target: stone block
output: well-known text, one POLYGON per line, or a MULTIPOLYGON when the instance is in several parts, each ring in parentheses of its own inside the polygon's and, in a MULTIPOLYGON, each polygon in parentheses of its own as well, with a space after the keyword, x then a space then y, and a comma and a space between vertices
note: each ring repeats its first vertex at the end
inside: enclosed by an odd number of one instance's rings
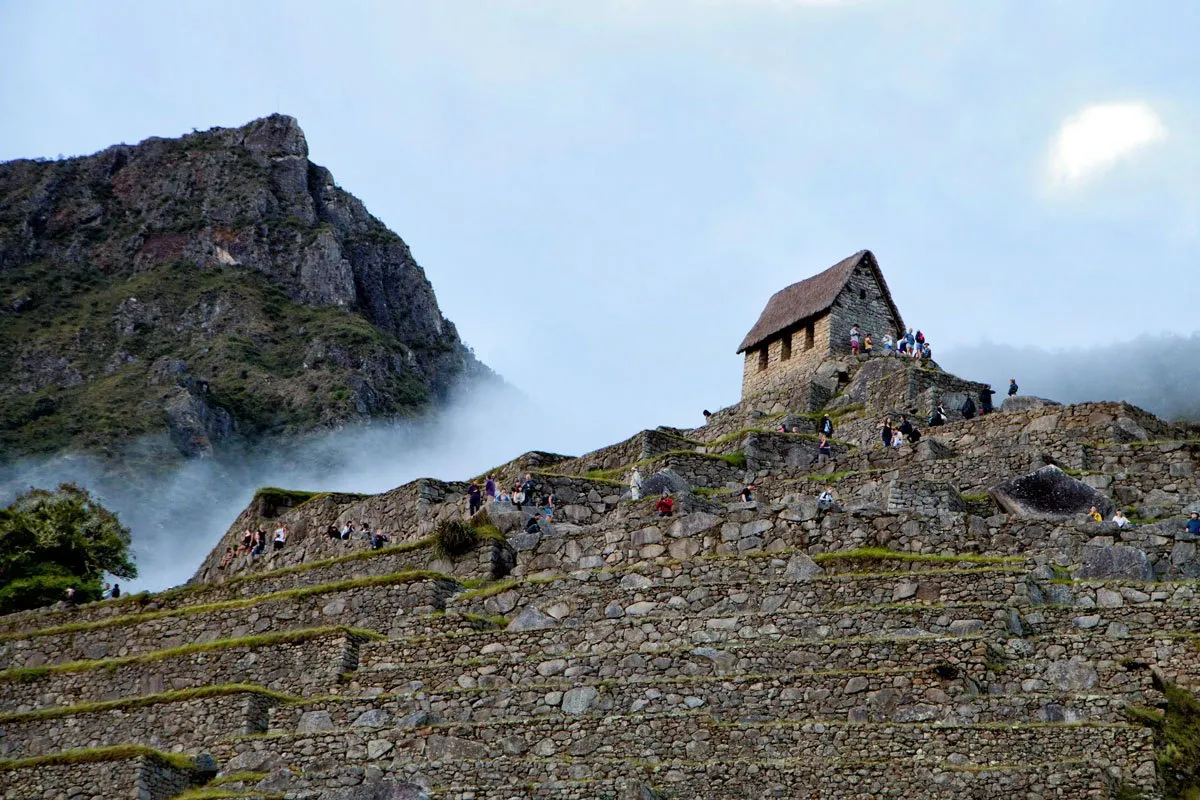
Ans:
POLYGON ((1011 479, 991 488, 989 492, 1005 512, 1017 518, 1034 519, 1064 519, 1088 512, 1093 505, 1107 518, 1116 509, 1110 499, 1089 485, 1068 475, 1056 466, 1050 465, 1037 470, 1029 474, 1011 479))

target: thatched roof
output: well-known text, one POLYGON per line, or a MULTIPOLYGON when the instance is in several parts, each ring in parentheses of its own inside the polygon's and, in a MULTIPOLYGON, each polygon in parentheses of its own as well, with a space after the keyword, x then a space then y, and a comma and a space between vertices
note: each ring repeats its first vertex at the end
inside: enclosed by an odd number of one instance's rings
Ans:
POLYGON ((862 250, 819 274, 784 288, 771 297, 755 325, 746 336, 736 352, 741 353, 758 345, 805 319, 816 316, 828 310, 842 291, 856 267, 863 263, 870 267, 898 326, 902 328, 902 319, 893 301, 873 254, 867 250, 862 250))

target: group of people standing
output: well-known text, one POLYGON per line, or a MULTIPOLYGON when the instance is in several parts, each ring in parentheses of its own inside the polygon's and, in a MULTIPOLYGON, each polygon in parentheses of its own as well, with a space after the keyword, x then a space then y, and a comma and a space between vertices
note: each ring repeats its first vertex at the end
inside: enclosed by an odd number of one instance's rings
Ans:
MULTIPOLYGON (((919 359, 930 359, 932 355, 931 347, 922 331, 911 329, 896 339, 889 330, 882 340, 883 354, 889 356, 909 357, 919 359)), ((851 350, 854 355, 872 355, 874 351, 873 334, 861 332, 857 323, 851 326, 849 337, 851 350)))
POLYGON ((340 528, 335 525, 329 525, 326 529, 326 536, 331 539, 349 542, 356 540, 369 544, 374 549, 382 549, 390 540, 386 533, 379 530, 373 530, 367 521, 361 520, 356 528, 354 523, 350 521, 344 522, 340 528))
POLYGON ((901 415, 898 423, 894 422, 890 416, 886 417, 879 426, 881 440, 885 448, 897 448, 902 446, 906 441, 911 444, 917 443, 921 437, 921 432, 905 415, 901 415))
POLYGON ((466 495, 468 516, 472 516, 482 508, 484 501, 495 503, 521 510, 527 505, 538 509, 539 518, 544 517, 547 521, 551 520, 558 505, 557 497, 552 492, 542 495, 538 503, 537 485, 530 473, 526 473, 524 480, 514 484, 508 489, 501 487, 492 475, 487 475, 482 488, 474 481, 468 484, 466 495))
POLYGON ((282 550, 289 539, 290 533, 287 527, 282 525, 270 534, 262 526, 255 529, 246 528, 240 539, 240 547, 228 546, 217 568, 223 569, 238 556, 248 555, 253 558, 265 554, 269 543, 275 551, 282 550))

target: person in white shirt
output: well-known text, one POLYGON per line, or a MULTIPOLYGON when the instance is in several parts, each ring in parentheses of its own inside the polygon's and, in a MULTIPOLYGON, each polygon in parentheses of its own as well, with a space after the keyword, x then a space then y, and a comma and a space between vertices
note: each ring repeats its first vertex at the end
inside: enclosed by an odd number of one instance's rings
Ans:
POLYGON ((1132 525, 1131 521, 1125 516, 1121 510, 1117 510, 1114 515, 1112 521, 1118 529, 1127 529, 1133 526, 1132 525))

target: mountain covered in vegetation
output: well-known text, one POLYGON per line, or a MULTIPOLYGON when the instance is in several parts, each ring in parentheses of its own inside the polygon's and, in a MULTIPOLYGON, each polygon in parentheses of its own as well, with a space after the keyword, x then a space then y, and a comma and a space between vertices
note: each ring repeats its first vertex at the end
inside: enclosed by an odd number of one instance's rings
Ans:
POLYGON ((136 145, 116 145, 91 156, 54 161, 20 160, 0 164, 0 394, 0 459, 78 449, 113 452, 131 440, 154 436, 184 455, 204 454, 221 440, 300 432, 373 417, 410 416, 437 405, 463 377, 491 375, 472 355, 440 311, 430 283, 403 240, 370 214, 360 201, 337 186, 328 170, 309 161, 306 138, 294 118, 276 115, 236 128, 217 128, 172 139, 152 138, 136 145))

